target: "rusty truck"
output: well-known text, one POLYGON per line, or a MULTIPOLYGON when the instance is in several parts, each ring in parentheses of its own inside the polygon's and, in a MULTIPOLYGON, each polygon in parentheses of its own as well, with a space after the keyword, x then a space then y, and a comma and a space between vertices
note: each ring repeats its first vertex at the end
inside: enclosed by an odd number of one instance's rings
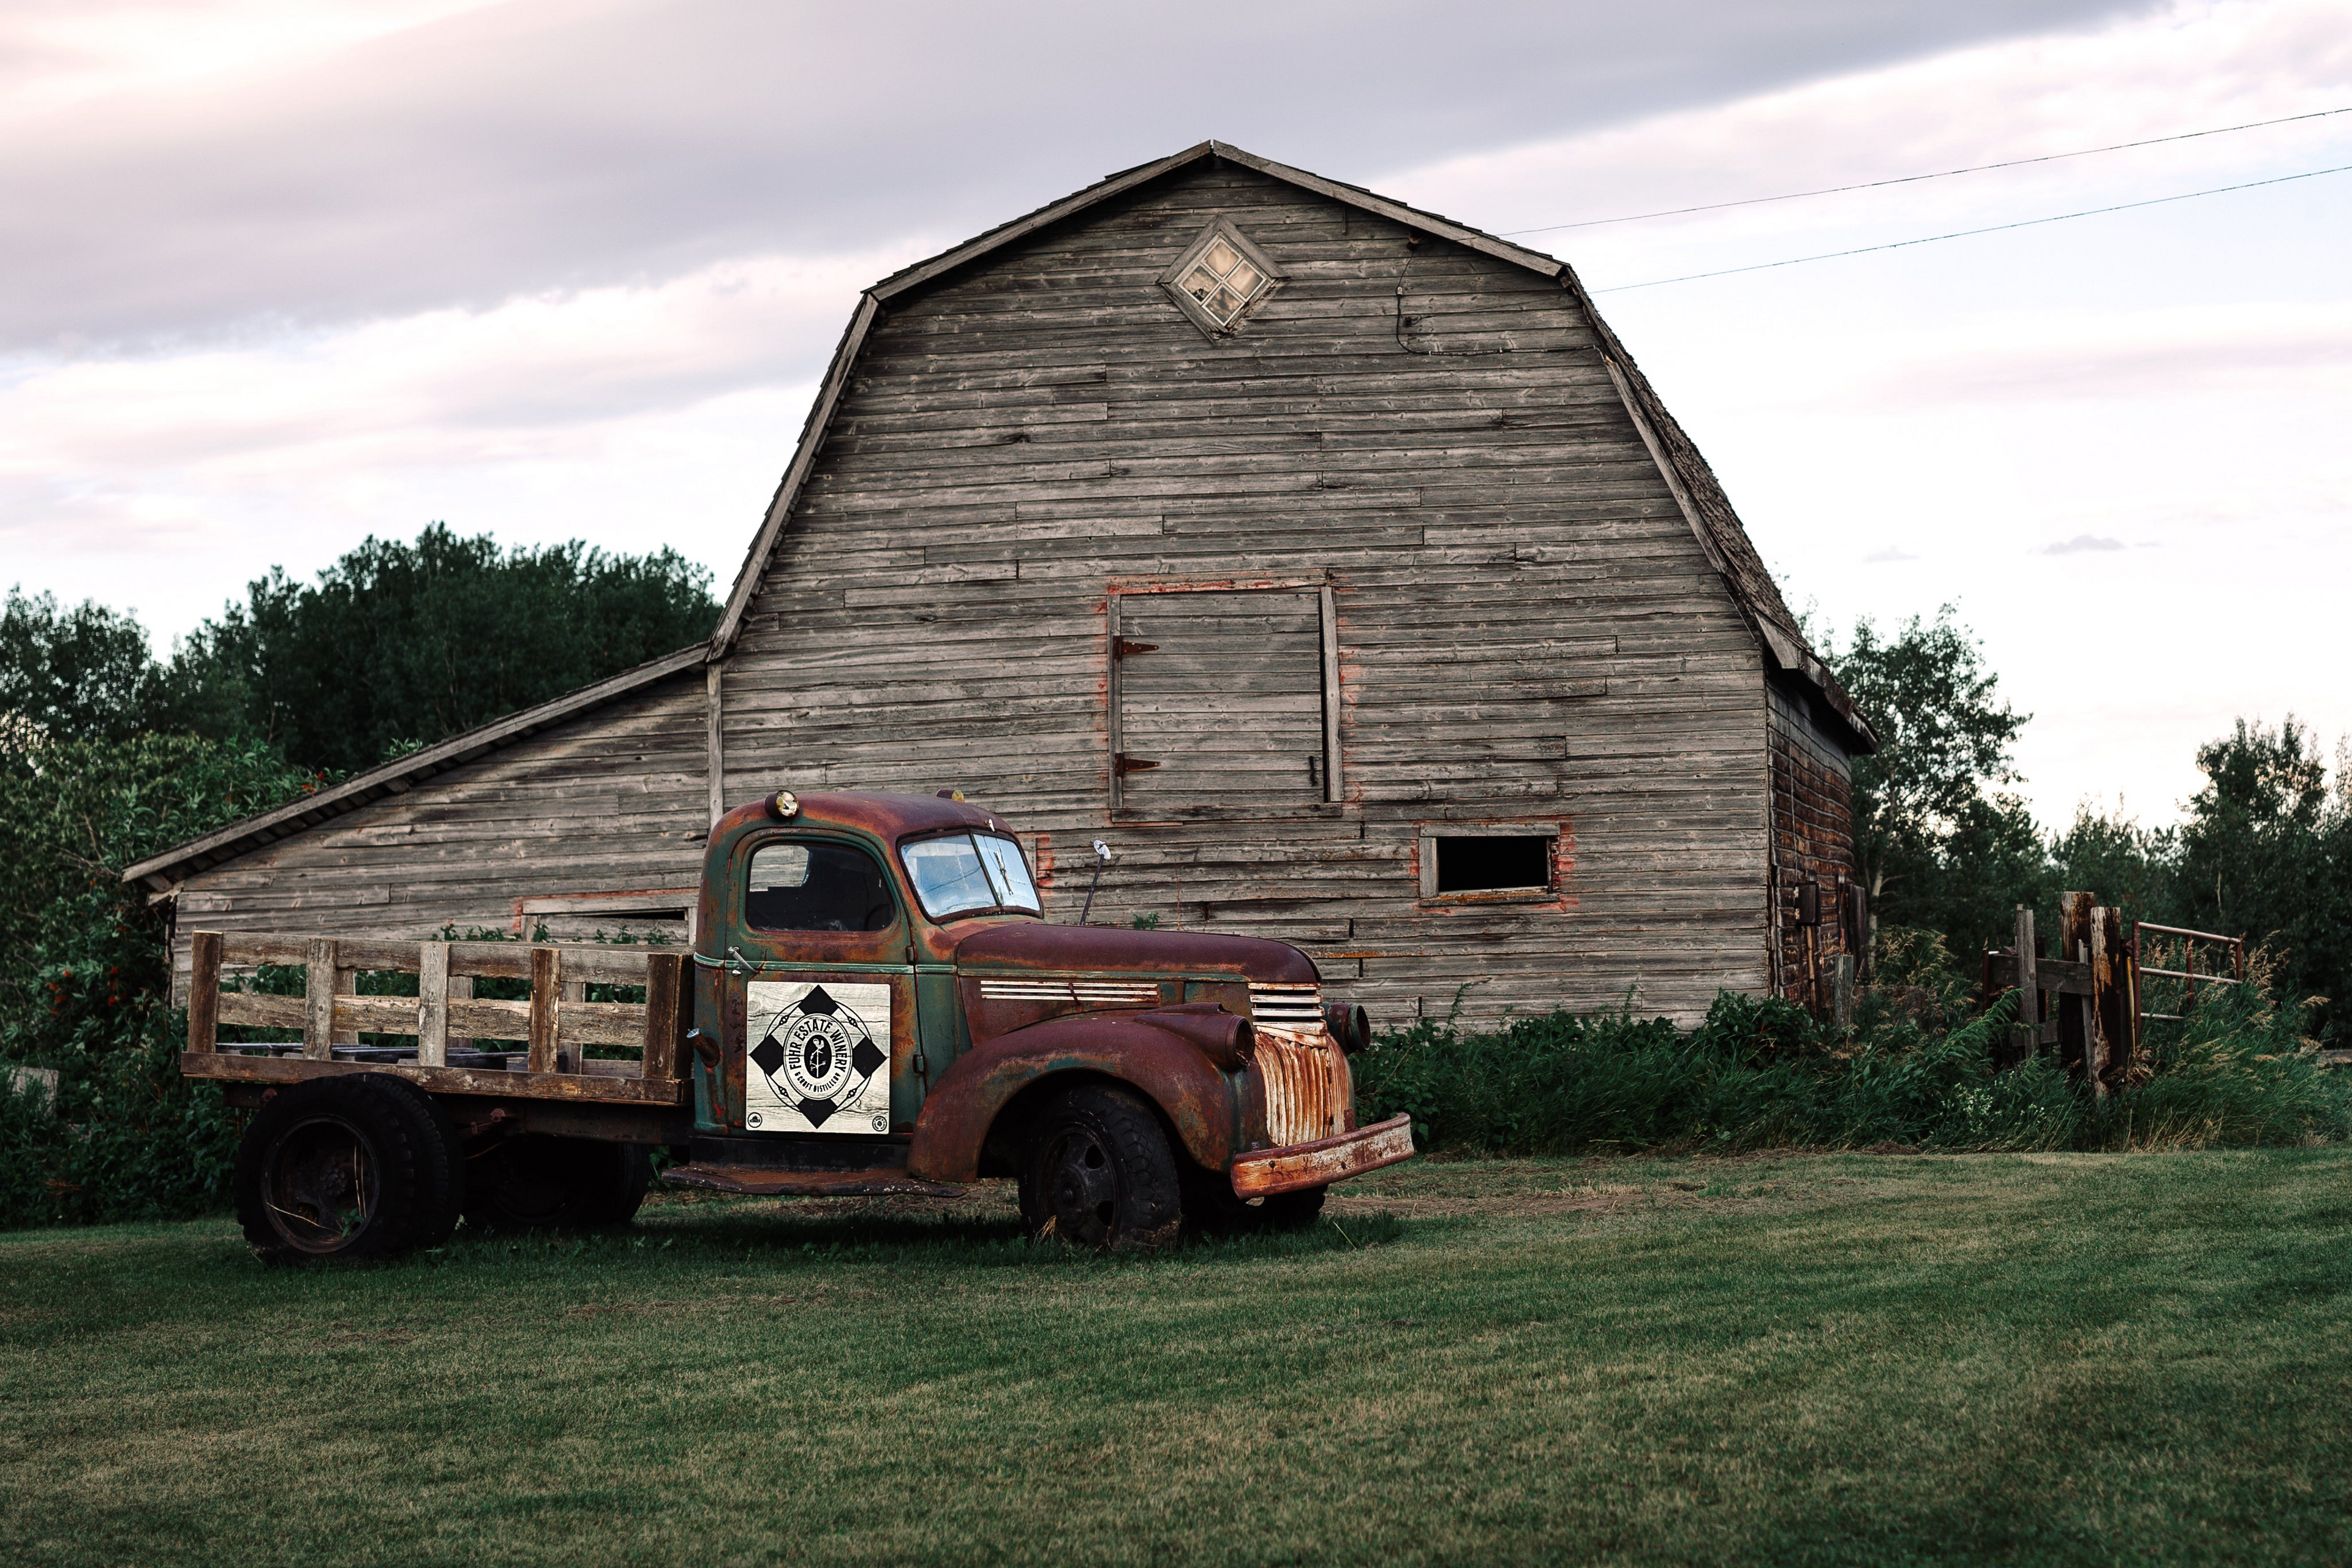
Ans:
POLYGON ((1332 1183, 1411 1157, 1409 1119, 1358 1125, 1349 1058, 1370 1039, 1365 1010, 1326 993, 1313 960, 1286 942, 1230 935, 1050 923, 1018 837, 997 814, 957 795, 778 793, 725 814, 708 837, 690 948, 193 933, 186 1075, 223 1081, 230 1101, 252 1110, 235 1169, 236 1206, 247 1239, 264 1259, 383 1258, 442 1242, 461 1219, 488 1226, 613 1226, 635 1215, 665 1151, 664 1184, 714 1193, 785 1196, 959 1195, 984 1178, 1013 1177, 1030 1235, 1108 1251, 1167 1246, 1186 1230, 1218 1232, 1312 1224, 1332 1183), (301 970, 301 994, 259 994, 234 979, 272 964, 301 970), (362 994, 361 974, 414 973, 414 994, 362 994), (231 1043, 224 1027, 278 1038, 231 1043))

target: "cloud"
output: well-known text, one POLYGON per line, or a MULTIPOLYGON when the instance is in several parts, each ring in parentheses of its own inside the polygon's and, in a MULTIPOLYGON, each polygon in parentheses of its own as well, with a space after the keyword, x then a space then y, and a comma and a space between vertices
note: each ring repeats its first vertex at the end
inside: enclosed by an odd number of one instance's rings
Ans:
POLYGON ((2084 533, 2066 541, 2052 543, 2034 552, 2053 556, 2088 552, 2117 552, 2126 548, 2122 542, 2115 539, 2084 533))
MULTIPOLYGON (((12 122, 0 142, 0 346, 177 339, 258 321, 331 322, 679 275, 730 255, 865 251, 919 232, 958 238, 1098 176, 1213 135, 1346 179, 1758 90, 1984 39, 2058 28, 2130 8, 2111 0, 1791 0, 1766 8, 1732 0, 1663 0, 1647 7, 1502 0, 1468 14, 1433 0, 1320 0, 1249 12, 1245 26, 1204 26, 1164 8, 1054 0, 1015 8, 932 1, 886 7, 744 0, 520 0, 395 31, 292 63, 77 102, 12 122)), ((36 10, 48 34, 0 23, 0 57, 55 44, 53 6, 36 10)))
POLYGON ((2220 391, 2274 391, 2289 377, 2312 386, 2313 379, 2352 371, 2352 301, 2290 300, 2096 312, 2080 309, 1978 318, 1933 335, 1885 344, 1895 363, 1852 389, 1851 401, 1878 411, 1963 404, 2011 405, 2033 401, 2112 402, 2220 391))
POLYGON ((1896 547, 1889 547, 1862 557, 1864 564, 1899 563, 1916 561, 1921 558, 1896 547))

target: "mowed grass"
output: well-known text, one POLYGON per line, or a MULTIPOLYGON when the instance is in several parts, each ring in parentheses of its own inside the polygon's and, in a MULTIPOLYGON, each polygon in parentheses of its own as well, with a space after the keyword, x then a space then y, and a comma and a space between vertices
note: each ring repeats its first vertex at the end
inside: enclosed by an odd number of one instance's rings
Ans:
POLYGON ((659 1201, 624 1236, 514 1241, 470 1236, 402 1265, 352 1270, 264 1270, 218 1221, 0 1237, 0 1559, 21 1563, 1484 1563, 2343 1562, 2352 1559, 2352 1152, 2324 1149, 2265 1152, 1412 1163, 1360 1182, 1313 1234, 1111 1262, 1027 1248, 1001 1192, 957 1207, 659 1201))

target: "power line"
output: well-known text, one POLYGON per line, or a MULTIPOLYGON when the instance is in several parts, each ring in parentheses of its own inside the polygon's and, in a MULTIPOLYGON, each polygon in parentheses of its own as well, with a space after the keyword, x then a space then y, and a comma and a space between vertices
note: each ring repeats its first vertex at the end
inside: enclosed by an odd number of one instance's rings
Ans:
POLYGON ((1752 265, 1590 290, 1594 293, 1609 293, 1791 266, 1814 261, 1867 254, 2139 208, 2352 171, 2352 164, 2168 196, 1911 239, 1752 265))
POLYGON ((1705 205, 1515 231, 1503 231, 1503 237, 1555 232, 1795 200, 2040 163, 2231 132, 2352 112, 2352 105, 2337 109, 2070 152, 1827 188, 1705 205))

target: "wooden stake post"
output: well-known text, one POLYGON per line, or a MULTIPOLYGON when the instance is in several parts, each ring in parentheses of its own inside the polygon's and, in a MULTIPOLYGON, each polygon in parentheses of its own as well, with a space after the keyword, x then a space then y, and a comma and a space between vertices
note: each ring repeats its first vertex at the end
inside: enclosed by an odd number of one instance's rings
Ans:
POLYGON ((2069 1072, 2087 1077, 2095 1096, 2120 1085, 2137 1056, 2139 1031, 2137 961, 2123 940, 2120 910, 2095 906, 2091 893, 2069 891, 2061 896, 2057 956, 2043 958, 2039 954, 2032 912, 2021 906, 2016 910, 2014 947, 1985 957, 1988 1000, 2012 987, 2020 992, 2018 1022, 2011 1031, 2010 1059, 2020 1062, 2053 1044, 2069 1072))

